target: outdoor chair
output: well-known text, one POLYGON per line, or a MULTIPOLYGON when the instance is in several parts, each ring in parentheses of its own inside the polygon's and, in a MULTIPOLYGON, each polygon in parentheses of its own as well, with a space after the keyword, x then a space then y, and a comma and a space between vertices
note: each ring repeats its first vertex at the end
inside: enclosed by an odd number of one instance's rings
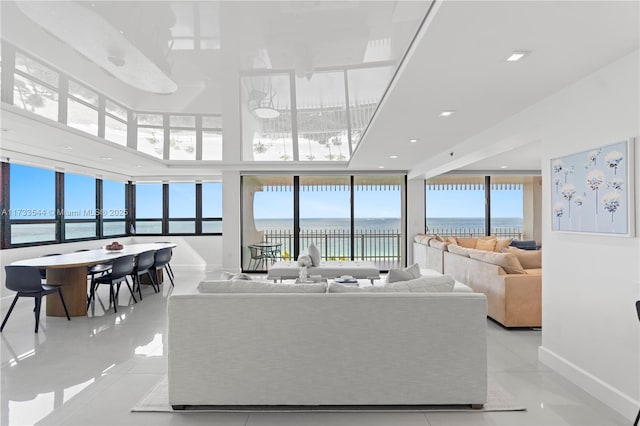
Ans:
POLYGON ((64 298, 61 290, 62 284, 42 284, 40 272, 37 267, 29 266, 5 266, 6 287, 10 290, 16 291, 17 293, 0 327, 0 333, 4 328, 6 323, 17 301, 21 297, 33 297, 35 301, 34 313, 35 317, 35 333, 38 333, 40 313, 42 302, 42 297, 54 293, 58 293, 64 309, 67 319, 70 320, 70 318, 64 298))

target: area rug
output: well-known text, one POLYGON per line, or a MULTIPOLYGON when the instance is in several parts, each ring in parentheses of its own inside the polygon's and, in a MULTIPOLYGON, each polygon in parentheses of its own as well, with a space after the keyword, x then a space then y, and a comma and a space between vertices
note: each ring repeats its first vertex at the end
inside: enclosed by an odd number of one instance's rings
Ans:
POLYGON ((165 376, 154 388, 131 409, 132 412, 162 412, 185 413, 223 412, 353 412, 477 412, 514 411, 526 411, 525 407, 519 404, 509 392, 496 383, 489 381, 487 402, 482 409, 475 409, 465 406, 380 406, 309 406, 299 407, 295 406, 277 407, 222 407, 200 406, 184 410, 173 410, 168 401, 168 380, 165 376))

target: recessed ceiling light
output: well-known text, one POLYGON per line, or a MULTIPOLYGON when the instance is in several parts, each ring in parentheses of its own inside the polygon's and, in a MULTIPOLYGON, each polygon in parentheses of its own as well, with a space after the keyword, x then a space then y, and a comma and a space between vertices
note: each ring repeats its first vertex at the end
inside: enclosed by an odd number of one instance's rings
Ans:
POLYGON ((418 142, 418 139, 410 139, 409 141, 410 143, 414 143, 418 142))
POLYGON ((68 150, 72 150, 73 148, 74 147, 70 146, 66 145, 68 146, 63 146, 63 149, 68 150))
POLYGON ((502 169, 505 169, 509 167, 507 165, 503 165, 499 167, 502 169))
POLYGON ((384 169, 386 167, 381 165, 377 167, 380 169, 384 169))
POLYGON ((456 112, 452 110, 444 110, 446 111, 442 111, 439 115, 441 117, 448 117, 454 114, 456 112))
POLYGON ((397 159, 399 157, 396 155, 390 155, 389 158, 393 159, 397 159))
POLYGON ((106 156, 104 157, 99 157, 103 160, 111 160, 114 158, 106 156))
POLYGON ((139 164, 136 165, 137 168, 141 168, 143 166, 139 164))
POLYGON ((521 60, 531 52, 525 51, 515 51, 505 60, 508 62, 516 62, 521 60))

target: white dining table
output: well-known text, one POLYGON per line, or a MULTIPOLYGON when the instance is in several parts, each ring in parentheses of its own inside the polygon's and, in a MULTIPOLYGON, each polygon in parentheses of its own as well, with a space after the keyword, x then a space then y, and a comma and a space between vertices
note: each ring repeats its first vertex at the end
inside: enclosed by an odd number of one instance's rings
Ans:
MULTIPOLYGON (((98 264, 107 262, 119 257, 130 255, 136 255, 149 250, 157 250, 168 247, 174 248, 177 244, 169 243, 146 243, 125 245, 121 251, 112 251, 102 248, 57 255, 25 259, 14 262, 10 265, 23 266, 32 266, 42 269, 46 269, 46 279, 47 283, 63 285, 62 290, 70 316, 87 316, 87 267, 98 264)), ((66 316, 59 298, 55 294, 54 297, 47 296, 46 311, 47 316, 66 316)))

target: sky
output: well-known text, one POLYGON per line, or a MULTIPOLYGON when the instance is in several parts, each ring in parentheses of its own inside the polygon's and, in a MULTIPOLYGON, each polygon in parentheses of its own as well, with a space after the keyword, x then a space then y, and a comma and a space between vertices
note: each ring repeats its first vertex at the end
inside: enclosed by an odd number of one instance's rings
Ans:
MULTIPOLYGON (((427 190, 426 195, 426 217, 431 218, 483 218, 485 213, 484 190, 427 190)), ((495 190, 491 192, 491 217, 522 217, 523 213, 523 199, 522 190, 495 190)))
MULTIPOLYGON (((11 164, 10 197, 11 215, 12 219, 55 219, 55 171, 48 170, 15 164, 11 164)), ((93 218, 95 213, 95 178, 67 173, 65 173, 65 213, 67 218, 93 218)), ((195 218, 195 183, 170 184, 169 191, 170 217, 195 218)), ((141 218, 162 218, 162 184, 138 184, 136 191, 137 201, 136 206, 137 216, 141 218)), ((125 183, 103 180, 103 217, 113 218, 124 217, 125 203, 125 183)), ((222 217, 222 183, 203 183, 203 217, 222 217)))
MULTIPOLYGON (((350 198, 348 190, 333 190, 331 191, 301 191, 300 196, 300 218, 350 218, 350 198)), ((379 190, 377 191, 356 191, 355 198, 355 216, 370 218, 400 218, 400 190, 389 190, 385 191, 379 190)), ((260 191, 255 193, 254 210, 254 218, 259 219, 293 218, 293 191, 270 192, 260 191)))

